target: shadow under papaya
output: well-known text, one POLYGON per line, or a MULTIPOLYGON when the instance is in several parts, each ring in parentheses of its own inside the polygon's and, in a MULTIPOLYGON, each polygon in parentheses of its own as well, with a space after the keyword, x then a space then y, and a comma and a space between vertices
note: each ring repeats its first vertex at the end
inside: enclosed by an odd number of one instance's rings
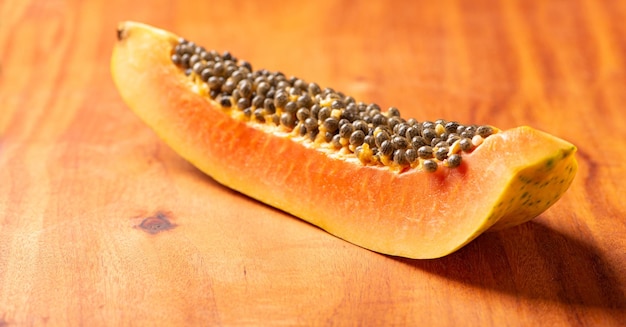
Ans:
MULTIPOLYGON (((621 280, 612 264, 604 259, 600 251, 588 240, 565 234, 535 220, 519 226, 496 232, 485 233, 463 248, 443 258, 427 260, 418 260, 391 256, 387 257, 421 270, 463 283, 520 297, 545 300, 571 305, 608 309, 615 312, 626 319, 626 297, 624 293, 626 282, 621 280)), ((174 169, 184 172, 221 188, 226 192, 233 194, 240 194, 222 185, 181 158, 173 161, 174 169)), ((244 195, 241 195, 251 201, 257 201, 244 195)))
POLYGON ((460 282, 521 297, 546 300, 572 305, 610 309, 621 315, 626 307, 625 288, 612 265, 603 258, 599 250, 587 241, 564 234, 539 222, 533 221, 516 227, 497 232, 486 233, 455 253, 442 258, 430 260, 417 260, 393 257, 396 260, 421 270, 460 282))

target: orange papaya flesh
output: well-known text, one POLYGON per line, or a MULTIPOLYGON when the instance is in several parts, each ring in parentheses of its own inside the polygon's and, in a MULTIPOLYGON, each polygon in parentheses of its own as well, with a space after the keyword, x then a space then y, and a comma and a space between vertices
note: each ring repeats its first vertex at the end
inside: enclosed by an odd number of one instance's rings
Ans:
POLYGON ((462 159, 458 165, 450 165, 444 158, 431 173, 423 160, 399 164, 385 155, 374 158, 367 146, 356 149, 345 142, 343 148, 337 149, 322 141, 272 123, 260 123, 219 102, 219 97, 211 96, 205 83, 172 62, 172 55, 181 38, 170 32, 136 22, 124 22, 119 25, 117 42, 112 55, 111 68, 114 81, 126 104, 173 149, 184 158, 222 184, 311 223, 342 239, 370 250, 386 254, 411 258, 435 258, 447 255, 459 249, 489 229, 495 230, 518 225, 534 218, 555 203, 569 187, 576 173, 575 146, 549 134, 525 126, 503 131, 493 128, 493 133, 478 141, 472 151, 462 152, 462 159))

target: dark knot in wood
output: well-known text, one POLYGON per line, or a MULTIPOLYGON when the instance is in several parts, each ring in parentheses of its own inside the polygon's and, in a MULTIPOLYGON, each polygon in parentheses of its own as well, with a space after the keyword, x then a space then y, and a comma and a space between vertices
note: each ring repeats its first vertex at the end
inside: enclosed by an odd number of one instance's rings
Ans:
POLYGON ((177 225, 172 224, 165 213, 161 212, 157 212, 155 215, 148 217, 143 220, 139 226, 142 230, 146 232, 152 234, 156 234, 168 230, 173 229, 177 225))

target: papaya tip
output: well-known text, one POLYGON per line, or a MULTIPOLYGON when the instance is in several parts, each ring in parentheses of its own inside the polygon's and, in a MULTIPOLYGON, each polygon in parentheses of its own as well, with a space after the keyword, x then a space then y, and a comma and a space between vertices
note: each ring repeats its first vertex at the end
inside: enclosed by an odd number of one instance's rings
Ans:
POLYGON ((120 41, 121 41, 126 38, 128 33, 127 30, 126 25, 128 25, 124 22, 122 22, 118 24, 117 29, 117 40, 120 41))

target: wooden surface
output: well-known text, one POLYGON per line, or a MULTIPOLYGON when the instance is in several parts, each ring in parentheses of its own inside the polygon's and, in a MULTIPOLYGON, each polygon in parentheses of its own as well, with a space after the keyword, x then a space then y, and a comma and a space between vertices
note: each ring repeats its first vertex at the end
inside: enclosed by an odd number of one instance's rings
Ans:
POLYGON ((577 326, 626 325, 626 210, 623 205, 626 143, 626 1, 565 0, 561 1, 513 1, 333 2, 161 1, 143 4, 125 1, 1 0, 0 5, 0 326, 269 325, 577 326), (505 128, 526 124, 553 133, 579 146, 580 171, 570 190, 556 205, 532 222, 501 232, 486 234, 458 252, 438 260, 419 261, 384 256, 353 246, 297 219, 224 188, 179 158, 131 113, 119 97, 111 81, 108 64, 118 20, 135 19, 169 29, 211 49, 228 50, 259 68, 283 71, 384 106, 398 105, 405 115, 421 119, 449 118, 468 123, 486 123, 505 128))

